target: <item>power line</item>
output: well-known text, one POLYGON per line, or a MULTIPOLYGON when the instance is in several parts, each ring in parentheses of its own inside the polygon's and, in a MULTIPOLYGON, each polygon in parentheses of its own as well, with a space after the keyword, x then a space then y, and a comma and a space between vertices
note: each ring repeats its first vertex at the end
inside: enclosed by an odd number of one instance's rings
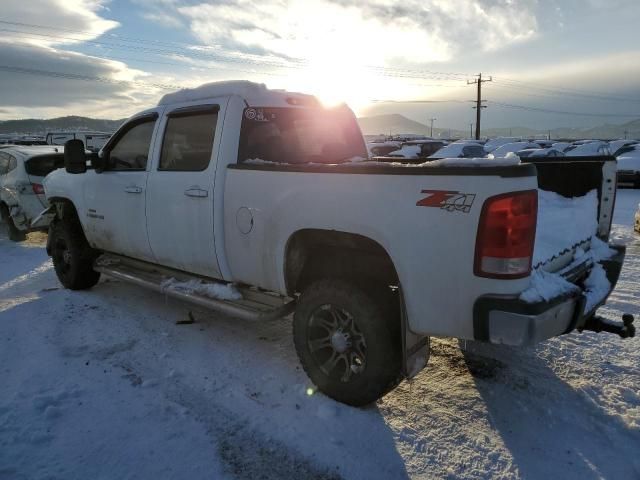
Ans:
POLYGON ((136 81, 117 80, 105 77, 93 76, 46 70, 33 69, 7 65, 0 65, 0 71, 5 71, 14 73, 49 77, 76 80, 88 81, 124 85, 134 85, 158 88, 164 90, 177 90, 183 88, 182 86, 166 84, 142 82, 136 81))
POLYGON ((626 102, 640 102, 640 99, 636 98, 607 94, 607 93, 575 89, 571 89, 559 86, 553 87, 546 87, 521 81, 502 78, 494 78, 494 81, 499 85, 506 88, 525 90, 535 90, 544 94, 555 96, 571 96, 599 100, 626 102))
POLYGON ((490 104, 495 106, 507 108, 523 110, 535 112, 567 115, 589 117, 611 117, 632 118, 636 118, 640 117, 640 114, 617 114, 603 113, 581 112, 565 111, 541 108, 523 105, 519 105, 499 102, 493 101, 489 101, 490 104))

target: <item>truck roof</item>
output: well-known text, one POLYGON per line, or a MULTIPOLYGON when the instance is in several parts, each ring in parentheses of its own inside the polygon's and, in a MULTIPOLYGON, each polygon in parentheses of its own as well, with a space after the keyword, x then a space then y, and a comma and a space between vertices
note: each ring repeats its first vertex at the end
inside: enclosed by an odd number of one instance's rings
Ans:
POLYGON ((208 83, 194 88, 184 89, 164 95, 157 104, 161 106, 226 96, 238 96, 244 99, 249 106, 283 106, 288 107, 302 105, 306 106, 319 104, 316 98, 310 95, 280 90, 268 89, 266 85, 242 80, 234 80, 208 83))

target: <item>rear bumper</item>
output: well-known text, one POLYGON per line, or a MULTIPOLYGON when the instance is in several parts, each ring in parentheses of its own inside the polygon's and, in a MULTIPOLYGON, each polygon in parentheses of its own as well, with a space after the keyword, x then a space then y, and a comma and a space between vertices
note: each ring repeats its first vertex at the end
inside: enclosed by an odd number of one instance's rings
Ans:
POLYGON ((526 346, 582 328, 595 313, 598 307, 605 303, 610 293, 616 286, 625 256, 625 246, 611 246, 618 252, 611 259, 600 262, 605 270, 611 287, 608 293, 590 310, 586 311, 586 295, 582 292, 561 296, 545 302, 527 303, 514 296, 494 295, 486 295, 478 298, 474 306, 474 338, 480 341, 517 346, 526 346))

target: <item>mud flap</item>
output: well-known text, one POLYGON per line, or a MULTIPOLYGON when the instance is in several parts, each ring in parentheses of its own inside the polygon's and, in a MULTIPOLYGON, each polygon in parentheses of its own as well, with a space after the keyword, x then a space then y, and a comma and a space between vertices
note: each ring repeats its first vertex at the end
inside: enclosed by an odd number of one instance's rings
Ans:
POLYGON ((51 205, 37 216, 31 223, 31 228, 36 228, 43 227, 47 226, 50 222, 54 218, 56 213, 55 206, 51 205))
POLYGON ((402 353, 403 351, 402 373, 405 378, 409 379, 414 377, 427 365, 430 353, 430 337, 416 334, 410 330, 404 302, 404 296, 400 287, 401 323, 402 353))

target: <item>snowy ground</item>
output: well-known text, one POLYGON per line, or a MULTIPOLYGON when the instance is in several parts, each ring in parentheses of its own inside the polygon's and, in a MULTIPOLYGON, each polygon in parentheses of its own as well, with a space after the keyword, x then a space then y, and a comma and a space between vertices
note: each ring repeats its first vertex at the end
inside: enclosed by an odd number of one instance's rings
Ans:
MULTIPOLYGON (((374 407, 356 409, 340 405, 319 394, 307 395, 309 384, 296 359, 287 320, 266 324, 249 324, 197 310, 154 293, 113 281, 104 281, 88 292, 62 291, 43 249, 44 236, 32 235, 27 244, 12 244, 3 233, 0 237, 0 479, 75 479, 352 478, 356 479, 395 478, 640 478, 640 338, 625 341, 607 334, 573 334, 527 350, 468 345, 463 350, 454 340, 435 340, 429 365, 411 384, 406 382, 374 407), (198 322, 191 325, 176 325, 191 309, 198 322)), ((640 200, 640 190, 619 191, 613 236, 629 244, 627 261, 617 289, 602 312, 618 319, 623 311, 640 315, 640 237, 632 233, 633 212, 640 200)))

